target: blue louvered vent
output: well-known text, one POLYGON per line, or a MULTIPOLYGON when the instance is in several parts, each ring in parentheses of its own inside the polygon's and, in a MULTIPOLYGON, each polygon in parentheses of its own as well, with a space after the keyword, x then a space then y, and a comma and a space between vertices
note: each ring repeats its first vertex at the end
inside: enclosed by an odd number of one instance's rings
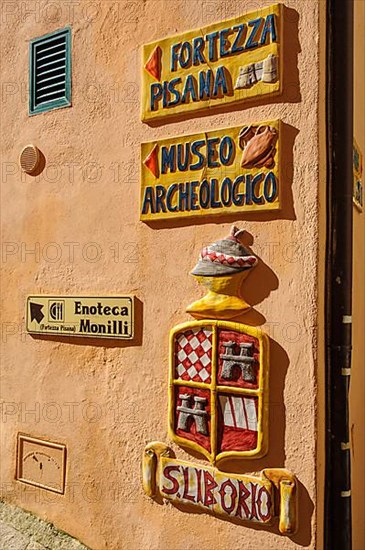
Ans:
POLYGON ((37 39, 31 41, 30 48, 30 114, 35 114, 57 108, 71 106, 71 30, 67 28, 37 39))

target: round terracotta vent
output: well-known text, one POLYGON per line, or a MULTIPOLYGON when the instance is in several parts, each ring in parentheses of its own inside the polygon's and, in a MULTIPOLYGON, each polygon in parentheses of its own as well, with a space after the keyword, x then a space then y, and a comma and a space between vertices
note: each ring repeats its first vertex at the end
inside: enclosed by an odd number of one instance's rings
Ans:
POLYGON ((40 156, 40 151, 36 146, 32 145, 27 145, 22 151, 20 157, 20 164, 23 171, 28 174, 31 174, 35 172, 39 166, 41 157, 40 156))

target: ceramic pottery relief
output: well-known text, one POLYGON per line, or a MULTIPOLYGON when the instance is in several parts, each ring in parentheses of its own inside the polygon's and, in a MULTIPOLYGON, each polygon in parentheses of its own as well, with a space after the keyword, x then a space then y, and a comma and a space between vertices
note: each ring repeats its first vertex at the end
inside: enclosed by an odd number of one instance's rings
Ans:
POLYGON ((178 460, 164 443, 154 442, 145 447, 143 461, 143 486, 147 495, 153 497, 159 494, 170 501, 194 505, 212 513, 270 525, 275 516, 279 516, 279 529, 284 534, 293 534, 297 527, 297 483, 294 475, 284 469, 266 469, 258 474, 231 474, 221 471, 222 462, 228 459, 260 458, 268 451, 269 359, 269 339, 260 329, 227 320, 244 313, 249 307, 239 294, 242 281, 255 266, 258 260, 240 241, 242 231, 233 226, 228 237, 203 249, 191 274, 208 289, 208 295, 188 306, 187 311, 200 319, 173 327, 170 336, 169 383, 169 404, 168 425, 170 438, 183 448, 198 453, 213 465, 208 467, 178 460))
POLYGON ((141 145, 141 196, 140 217, 142 221, 215 216, 240 212, 280 210, 281 177, 280 173, 281 159, 282 125, 279 120, 273 120, 195 134, 169 138, 141 145))
POLYGON ((142 120, 147 122, 186 113, 206 111, 221 106, 241 104, 253 97, 281 94, 282 81, 282 29, 283 25, 282 6, 277 4, 230 20, 164 39, 144 46, 143 53, 142 88, 142 120))
POLYGON ((243 151, 241 162, 241 167, 249 167, 253 166, 260 167, 264 166, 270 169, 275 163, 275 144, 277 135, 277 131, 273 126, 267 125, 260 125, 258 128, 252 125, 241 129, 239 136, 239 144, 243 151))

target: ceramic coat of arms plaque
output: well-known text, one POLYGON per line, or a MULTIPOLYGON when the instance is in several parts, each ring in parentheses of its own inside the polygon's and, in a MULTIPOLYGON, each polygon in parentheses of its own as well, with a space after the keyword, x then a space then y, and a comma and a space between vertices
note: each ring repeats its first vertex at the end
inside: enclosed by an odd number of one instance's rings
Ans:
POLYGON ((175 327, 171 333, 170 348, 170 392, 169 396, 170 418, 170 436, 176 442, 201 453, 213 463, 228 457, 261 456, 267 452, 267 392, 268 344, 266 335, 256 329, 241 324, 221 321, 196 321, 175 327))
POLYGON ((251 98, 280 94, 282 85, 282 6, 278 4, 233 19, 158 41, 144 46, 143 50, 142 105, 142 120, 147 122, 185 113, 197 112, 233 104, 241 104, 251 98))
POLYGON ((188 306, 187 310, 196 320, 175 326, 170 333, 168 424, 169 434, 173 442, 206 458, 212 465, 208 466, 176 459, 173 450, 163 443, 153 441, 145 447, 142 466, 144 492, 151 497, 160 496, 168 501, 196 506, 210 513, 250 522, 270 524, 279 515, 279 531, 284 534, 293 534, 297 528, 297 482, 295 476, 284 468, 267 468, 256 474, 232 474, 223 469, 223 461, 230 459, 260 458, 268 451, 269 365, 269 339, 261 330, 232 320, 250 308, 241 295, 240 286, 258 263, 257 257, 241 242, 243 231, 233 226, 227 237, 203 248, 197 263, 191 273, 209 292, 188 306))

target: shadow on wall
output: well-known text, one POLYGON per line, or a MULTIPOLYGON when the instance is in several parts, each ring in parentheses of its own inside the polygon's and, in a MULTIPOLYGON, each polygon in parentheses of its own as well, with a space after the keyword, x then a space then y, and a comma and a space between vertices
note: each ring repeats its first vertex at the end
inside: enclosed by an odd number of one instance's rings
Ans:
POLYGON ((266 318, 260 313, 254 307, 269 297, 270 293, 278 288, 279 284, 279 280, 277 276, 274 272, 251 248, 253 244, 253 237, 249 232, 245 231, 242 236, 242 244, 254 255, 258 258, 258 262, 253 272, 244 282, 241 289, 242 297, 252 308, 246 313, 235 319, 244 324, 255 326, 261 326, 266 322, 266 318))

